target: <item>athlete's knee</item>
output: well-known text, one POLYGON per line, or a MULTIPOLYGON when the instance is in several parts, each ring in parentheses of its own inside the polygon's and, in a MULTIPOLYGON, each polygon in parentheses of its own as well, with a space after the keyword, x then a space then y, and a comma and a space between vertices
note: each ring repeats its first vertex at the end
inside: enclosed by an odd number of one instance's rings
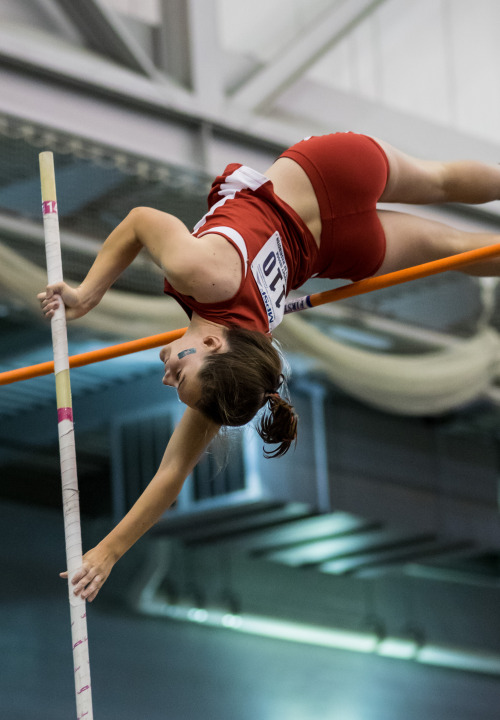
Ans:
POLYGON ((409 156, 381 140, 380 144, 386 154, 389 169, 386 187, 379 201, 425 204, 444 202, 446 195, 446 164, 441 162, 425 160, 409 156))
POLYGON ((441 250, 443 256, 450 256, 464 252, 471 249, 471 234, 451 226, 445 226, 446 230, 440 238, 441 250))
POLYGON ((420 204, 429 204, 442 203, 448 201, 449 185, 449 174, 447 164, 441 161, 425 160, 410 158, 411 166, 407 171, 407 178, 410 188, 410 192, 414 192, 413 201, 420 204))
POLYGON ((453 202, 456 198, 457 188, 463 181, 460 171, 458 173, 459 163, 447 162, 449 163, 442 163, 443 167, 442 176, 442 187, 444 198, 444 202, 453 202))

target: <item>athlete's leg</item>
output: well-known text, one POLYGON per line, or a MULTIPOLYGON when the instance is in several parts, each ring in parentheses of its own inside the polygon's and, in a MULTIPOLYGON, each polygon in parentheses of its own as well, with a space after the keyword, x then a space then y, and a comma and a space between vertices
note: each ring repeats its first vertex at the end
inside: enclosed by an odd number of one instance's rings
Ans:
POLYGON ((386 154, 389 165, 389 177, 385 190, 380 198, 381 202, 426 204, 450 202, 457 202, 473 204, 483 203, 500 199, 500 165, 490 165, 479 162, 466 160, 454 162, 443 162, 417 159, 405 154, 383 141, 376 139, 386 154))
MULTIPOLYGON (((384 210, 378 210, 377 214, 384 230, 386 238, 386 252, 384 261, 375 275, 380 275, 489 245, 500 243, 500 234, 466 232, 439 222, 400 212, 384 210)), ((483 276, 500 276, 500 256, 487 261, 471 265, 460 270, 470 275, 483 276)))

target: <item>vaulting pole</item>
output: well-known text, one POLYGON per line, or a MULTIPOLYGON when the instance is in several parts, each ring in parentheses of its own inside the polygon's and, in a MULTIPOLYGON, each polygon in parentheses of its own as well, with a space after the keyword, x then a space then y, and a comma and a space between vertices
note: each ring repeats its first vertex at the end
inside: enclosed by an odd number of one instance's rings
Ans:
MULTIPOLYGON (((77 720, 89 720, 93 718, 85 600, 75 596, 73 592, 72 577, 82 566, 82 548, 78 486, 70 380, 66 321, 64 304, 60 303, 51 320, 58 419, 58 426, 61 472, 67 567, 75 684, 77 720)), ((59 283, 63 278, 54 166, 52 151, 39 154, 42 197, 42 206, 47 266, 48 284, 59 283)))

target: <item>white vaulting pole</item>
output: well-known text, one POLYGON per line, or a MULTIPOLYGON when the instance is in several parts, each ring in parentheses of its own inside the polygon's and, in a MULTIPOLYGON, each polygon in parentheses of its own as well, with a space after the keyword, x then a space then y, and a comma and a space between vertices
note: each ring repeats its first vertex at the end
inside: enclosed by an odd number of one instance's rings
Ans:
MULTIPOLYGON (((59 441, 68 582, 75 682, 77 720, 93 720, 85 601, 73 594, 72 577, 82 566, 82 548, 79 499, 69 367, 66 321, 64 304, 61 302, 51 321, 57 403, 59 441)), ((39 154, 42 198, 42 206, 48 279, 49 285, 63 280, 53 153, 43 152, 39 154)))

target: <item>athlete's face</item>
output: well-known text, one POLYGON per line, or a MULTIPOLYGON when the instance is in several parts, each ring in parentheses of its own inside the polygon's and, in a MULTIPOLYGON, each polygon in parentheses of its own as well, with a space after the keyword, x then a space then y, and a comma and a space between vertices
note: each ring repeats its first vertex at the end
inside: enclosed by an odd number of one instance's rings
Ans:
POLYGON ((163 347, 160 352, 160 359, 164 363, 165 371, 162 384, 177 388, 179 399, 188 406, 195 407, 201 396, 201 387, 198 375, 207 355, 225 348, 225 341, 210 336, 202 338, 183 337, 163 347))

